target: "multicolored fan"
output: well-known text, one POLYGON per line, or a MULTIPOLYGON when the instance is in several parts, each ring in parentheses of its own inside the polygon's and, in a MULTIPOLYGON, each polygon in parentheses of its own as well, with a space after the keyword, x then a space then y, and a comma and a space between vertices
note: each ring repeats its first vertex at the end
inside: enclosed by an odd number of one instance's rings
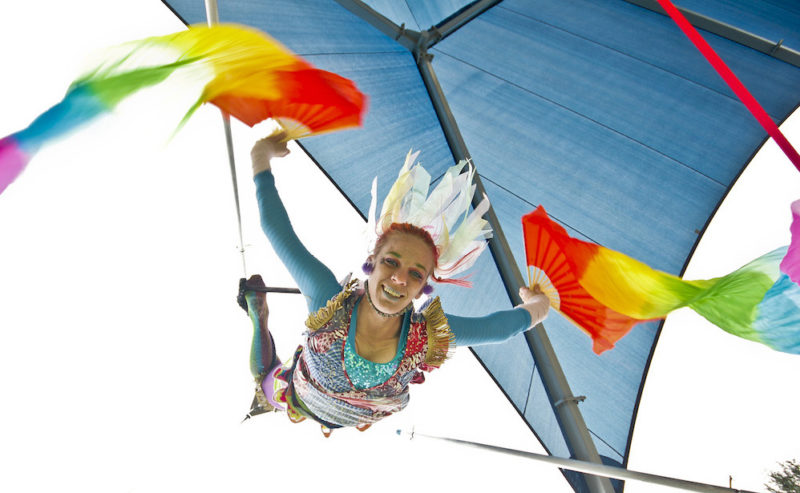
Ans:
POLYGON ((691 308, 717 326, 736 336, 762 343, 778 351, 800 354, 800 286, 795 278, 800 275, 800 201, 793 203, 792 245, 763 255, 730 274, 714 279, 688 281, 654 269, 636 260, 598 245, 569 237, 564 228, 552 221, 542 206, 522 218, 527 260, 531 273, 531 287, 538 282, 551 301, 551 305, 563 313, 591 336, 597 353, 609 348, 640 321, 664 318, 671 311, 684 306, 691 308))
POLYGON ((292 139, 360 125, 366 108, 366 98, 351 81, 332 73, 315 68, 263 33, 251 28, 234 25, 192 26, 187 30, 165 36, 153 37, 131 43, 119 48, 121 52, 72 83, 63 100, 42 114, 27 128, 0 140, 0 193, 20 174, 36 151, 48 141, 64 135, 100 115, 114 109, 119 102, 141 89, 158 84, 177 72, 185 74, 203 89, 179 125, 179 129, 202 103, 210 102, 251 127, 269 117, 277 120, 287 131, 288 138, 292 139))
POLYGON ((618 313, 595 300, 581 285, 559 242, 559 232, 547 217, 543 208, 539 207, 536 211, 523 217, 522 221, 528 268, 528 281, 531 288, 538 285, 544 294, 549 298, 551 307, 559 312, 584 331, 592 338, 594 352, 598 354, 613 347, 616 342, 630 331, 633 326, 642 321, 618 313))

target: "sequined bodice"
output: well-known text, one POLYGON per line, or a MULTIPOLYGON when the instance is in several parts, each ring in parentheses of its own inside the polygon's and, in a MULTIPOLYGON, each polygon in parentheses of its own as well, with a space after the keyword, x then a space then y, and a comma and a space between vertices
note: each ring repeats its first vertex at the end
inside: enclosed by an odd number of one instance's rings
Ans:
MULTIPOLYGON (((353 385, 358 389, 365 389, 377 386, 386 382, 396 371, 405 350, 409 324, 409 317, 407 313, 402 323, 399 346, 395 357, 387 363, 376 363, 359 356, 355 348, 356 316, 351 317, 350 327, 344 349, 345 369, 353 385)), ((357 312, 360 300, 357 300, 353 309, 353 313, 357 312)))

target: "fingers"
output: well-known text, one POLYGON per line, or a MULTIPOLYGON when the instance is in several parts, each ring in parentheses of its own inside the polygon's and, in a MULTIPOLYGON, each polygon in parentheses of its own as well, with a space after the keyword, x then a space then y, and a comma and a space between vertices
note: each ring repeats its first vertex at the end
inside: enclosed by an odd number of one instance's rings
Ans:
POLYGON ((266 136, 264 139, 270 139, 275 140, 286 141, 288 135, 284 128, 278 127, 273 130, 273 132, 266 136))
POLYGON ((277 128, 269 135, 259 140, 255 145, 261 145, 270 148, 273 152, 274 157, 285 157, 289 152, 287 145, 289 139, 286 131, 281 128, 277 128))
POLYGON ((287 132, 282 128, 279 127, 274 129, 271 133, 262 138, 257 141, 258 142, 269 140, 278 141, 284 141, 288 140, 287 137, 287 132))
POLYGON ((288 140, 286 140, 287 135, 286 132, 281 130, 259 140, 255 143, 251 151, 251 157, 257 154, 262 155, 269 155, 270 158, 275 157, 282 157, 288 154, 289 152, 287 145, 288 140))
POLYGON ((539 284, 535 284, 532 289, 526 286, 521 287, 519 290, 519 295, 523 302, 527 302, 539 295, 545 294, 544 293, 539 284))
MULTIPOLYGON (((519 295, 523 302, 527 302, 531 299, 537 294, 541 293, 541 291, 532 290, 526 286, 524 286, 519 289, 519 295)), ((535 288, 536 289, 538 288, 538 284, 535 288)))
MULTIPOLYGON (((531 326, 534 326, 546 319, 549 312, 550 304, 549 300, 546 295, 539 293, 533 293, 530 289, 524 288, 533 295, 527 298, 523 304, 517 306, 523 308, 529 312, 531 317, 531 326)), ((521 296, 522 294, 522 288, 521 291, 521 296)))
POLYGON ((276 157, 283 157, 289 154, 287 145, 288 139, 288 135, 284 129, 276 129, 273 133, 257 141, 253 146, 251 150, 251 157, 254 175, 266 170, 271 169, 270 160, 276 157))

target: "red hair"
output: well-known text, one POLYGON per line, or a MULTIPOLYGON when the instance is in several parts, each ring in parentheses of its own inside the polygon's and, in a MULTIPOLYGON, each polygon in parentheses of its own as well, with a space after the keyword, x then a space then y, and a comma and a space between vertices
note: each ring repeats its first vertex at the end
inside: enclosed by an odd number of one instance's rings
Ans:
MULTIPOLYGON (((409 223, 392 223, 386 231, 378 237, 373 250, 373 255, 381 250, 388 240, 389 236, 393 233, 403 233, 419 237, 430 247, 434 256, 434 268, 438 268, 439 251, 435 244, 431 235, 424 229, 409 223)), ((471 283, 463 279, 458 279, 442 278, 435 276, 432 271, 430 274, 431 279, 439 283, 453 284, 465 287, 471 287, 471 283)))
POLYGON ((373 250, 373 254, 379 252, 383 247, 392 233, 403 233, 419 237, 424 240, 426 244, 430 247, 434 256, 434 265, 436 266, 438 263, 439 252, 430 234, 423 229, 409 223, 392 223, 386 231, 378 237, 373 250))

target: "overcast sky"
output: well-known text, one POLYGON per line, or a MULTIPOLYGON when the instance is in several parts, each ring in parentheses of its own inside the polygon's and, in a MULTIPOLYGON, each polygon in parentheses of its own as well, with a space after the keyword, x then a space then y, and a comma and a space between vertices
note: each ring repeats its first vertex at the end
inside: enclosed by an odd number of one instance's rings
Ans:
MULTIPOLYGON (((172 141, 167 140, 186 107, 185 90, 164 88, 139 96, 112 116, 42 150, 22 177, 0 196, 0 379, 4 405, 0 414, 0 491, 241 491, 254 488, 288 488, 302 479, 309 488, 326 488, 343 476, 363 489, 380 483, 382 491, 406 491, 411 483, 395 480, 395 471, 415 471, 415 485, 439 489, 571 492, 558 470, 521 459, 395 436, 394 429, 415 427, 420 431, 538 452, 541 447, 467 349, 413 390, 410 408, 365 432, 338 431, 326 441, 313 423, 293 425, 283 415, 263 416, 239 425, 253 397, 248 369, 249 321, 233 300, 242 267, 229 173, 219 113, 204 107, 172 141)), ((631 452, 629 468, 725 486, 732 474, 735 487, 758 491, 777 461, 800 456, 798 376, 800 359, 726 334, 686 309, 668 317, 644 390, 631 452)), ((18 130, 59 99, 94 50, 120 42, 183 29, 181 24, 159 0, 11 2, 0 17, 0 136, 18 130)), ((790 202, 800 197, 800 175, 771 143, 742 176, 704 237, 685 277, 718 277, 789 241, 790 202)), ((301 238, 340 277, 361 264, 364 254, 357 239, 363 224, 310 162, 292 158, 275 165, 279 188, 301 238), (356 237, 350 248, 334 249, 325 238, 356 237), (321 203, 336 223, 320 217, 321 203)), ((262 272, 270 285, 292 286, 292 281, 272 255, 259 229, 248 160, 250 143, 267 131, 234 125, 248 273, 262 272)), ((306 306, 294 295, 270 295, 271 321, 281 356, 288 357, 298 343, 306 306)), ((671 490, 628 482, 627 492, 671 490)), ((785 130, 797 147, 800 120, 785 130)))

